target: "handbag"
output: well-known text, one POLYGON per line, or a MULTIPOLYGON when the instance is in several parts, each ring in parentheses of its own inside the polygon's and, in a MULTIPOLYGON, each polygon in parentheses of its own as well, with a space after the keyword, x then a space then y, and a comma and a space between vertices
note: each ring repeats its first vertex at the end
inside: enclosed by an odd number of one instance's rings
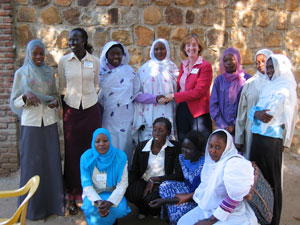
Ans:
POLYGON ((272 220, 273 214, 274 199, 274 195, 272 189, 270 185, 264 177, 261 171, 254 161, 253 163, 252 161, 252 165, 254 169, 254 183, 251 188, 248 195, 245 197, 256 216, 260 224, 270 224, 272 220))

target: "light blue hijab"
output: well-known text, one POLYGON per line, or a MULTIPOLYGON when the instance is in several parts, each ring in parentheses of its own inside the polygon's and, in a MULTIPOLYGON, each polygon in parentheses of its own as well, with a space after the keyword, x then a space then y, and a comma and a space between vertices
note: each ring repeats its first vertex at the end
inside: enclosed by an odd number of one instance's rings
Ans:
POLYGON ((86 151, 81 157, 80 165, 81 169, 81 179, 82 187, 93 186, 92 179, 93 169, 94 171, 95 165, 99 171, 107 173, 107 186, 112 188, 114 186, 119 182, 120 182, 127 159, 127 155, 122 151, 116 148, 112 144, 111 137, 109 131, 104 128, 100 128, 95 130, 93 134, 93 140, 92 138, 91 148, 86 151), (101 154, 96 150, 95 145, 95 138, 100 134, 104 134, 108 137, 109 141, 109 149, 105 154, 101 154), (84 171, 89 171, 87 172, 84 171))

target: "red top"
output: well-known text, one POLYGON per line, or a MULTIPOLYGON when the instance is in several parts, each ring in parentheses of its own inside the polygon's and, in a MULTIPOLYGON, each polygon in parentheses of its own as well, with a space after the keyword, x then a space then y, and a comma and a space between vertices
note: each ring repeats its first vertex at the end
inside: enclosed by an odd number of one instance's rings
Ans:
POLYGON ((186 78, 185 87, 185 91, 180 92, 180 87, 179 83, 184 70, 183 69, 183 63, 181 63, 179 76, 177 80, 178 92, 174 94, 174 98, 176 103, 187 102, 190 111, 194 118, 198 117, 209 112, 210 88, 212 81, 213 74, 212 67, 210 63, 202 59, 202 63, 196 64, 193 67, 193 68, 186 78))

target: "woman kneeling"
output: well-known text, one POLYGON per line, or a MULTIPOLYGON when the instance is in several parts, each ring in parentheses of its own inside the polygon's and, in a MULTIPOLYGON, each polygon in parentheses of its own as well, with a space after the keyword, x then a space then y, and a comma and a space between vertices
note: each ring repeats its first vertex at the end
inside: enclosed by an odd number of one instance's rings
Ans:
POLYGON ((127 155, 122 151, 113 147, 111 141, 110 133, 105 128, 99 128, 94 133, 91 148, 82 155, 80 163, 81 175, 81 181, 83 189, 83 202, 82 209, 86 217, 87 223, 90 225, 102 224, 100 225, 109 225, 114 224, 115 220, 125 216, 131 211, 126 202, 124 194, 128 185, 127 155))

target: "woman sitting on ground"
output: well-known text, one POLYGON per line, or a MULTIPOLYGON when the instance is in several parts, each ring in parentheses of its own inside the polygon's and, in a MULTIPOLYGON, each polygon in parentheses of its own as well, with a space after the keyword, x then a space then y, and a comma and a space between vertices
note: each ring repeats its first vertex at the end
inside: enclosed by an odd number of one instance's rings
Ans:
POLYGON ((87 223, 90 225, 110 225, 114 224, 117 218, 123 217, 131 211, 126 202, 124 194, 128 185, 127 158, 126 154, 122 151, 113 147, 109 132, 103 128, 99 128, 94 132, 91 147, 91 149, 87 150, 82 156, 80 161, 81 179, 83 190, 83 200, 82 209, 86 217, 87 223))
POLYGON ((158 207, 164 204, 167 204, 167 210, 171 225, 172 224, 177 224, 177 222, 180 218, 182 216, 192 209, 196 207, 197 205, 192 199, 195 189, 199 186, 200 182, 200 175, 203 167, 204 161, 204 155, 205 149, 206 139, 200 132, 196 131, 190 131, 186 136, 182 144, 182 154, 179 155, 179 160, 183 173, 184 178, 184 182, 172 181, 166 181, 161 184, 159 188, 159 193, 162 198, 151 201, 150 204, 151 207, 158 207))
POLYGON ((206 147, 205 156, 205 161, 201 175, 201 182, 199 186, 195 191, 193 198, 193 200, 199 205, 186 214, 178 221, 178 225, 185 225, 189 224, 206 225, 216 224, 221 225, 258 225, 257 219, 252 209, 244 198, 249 192, 254 182, 254 170, 250 161, 247 161, 243 156, 239 155, 237 150, 234 145, 232 136, 225 130, 217 130, 210 135, 208 143, 206 147))
POLYGON ((148 214, 155 216, 159 215, 160 210, 155 208, 154 209, 149 206, 150 201, 160 198, 159 193, 159 186, 163 181, 170 180, 183 180, 182 171, 178 161, 179 151, 178 145, 176 141, 170 141, 166 138, 171 134, 171 122, 167 119, 163 117, 158 117, 153 124, 153 133, 152 131, 153 138, 147 141, 142 142, 138 145, 133 158, 132 166, 129 172, 129 186, 126 193, 127 199, 136 205, 140 212, 140 217, 143 217, 148 214))

